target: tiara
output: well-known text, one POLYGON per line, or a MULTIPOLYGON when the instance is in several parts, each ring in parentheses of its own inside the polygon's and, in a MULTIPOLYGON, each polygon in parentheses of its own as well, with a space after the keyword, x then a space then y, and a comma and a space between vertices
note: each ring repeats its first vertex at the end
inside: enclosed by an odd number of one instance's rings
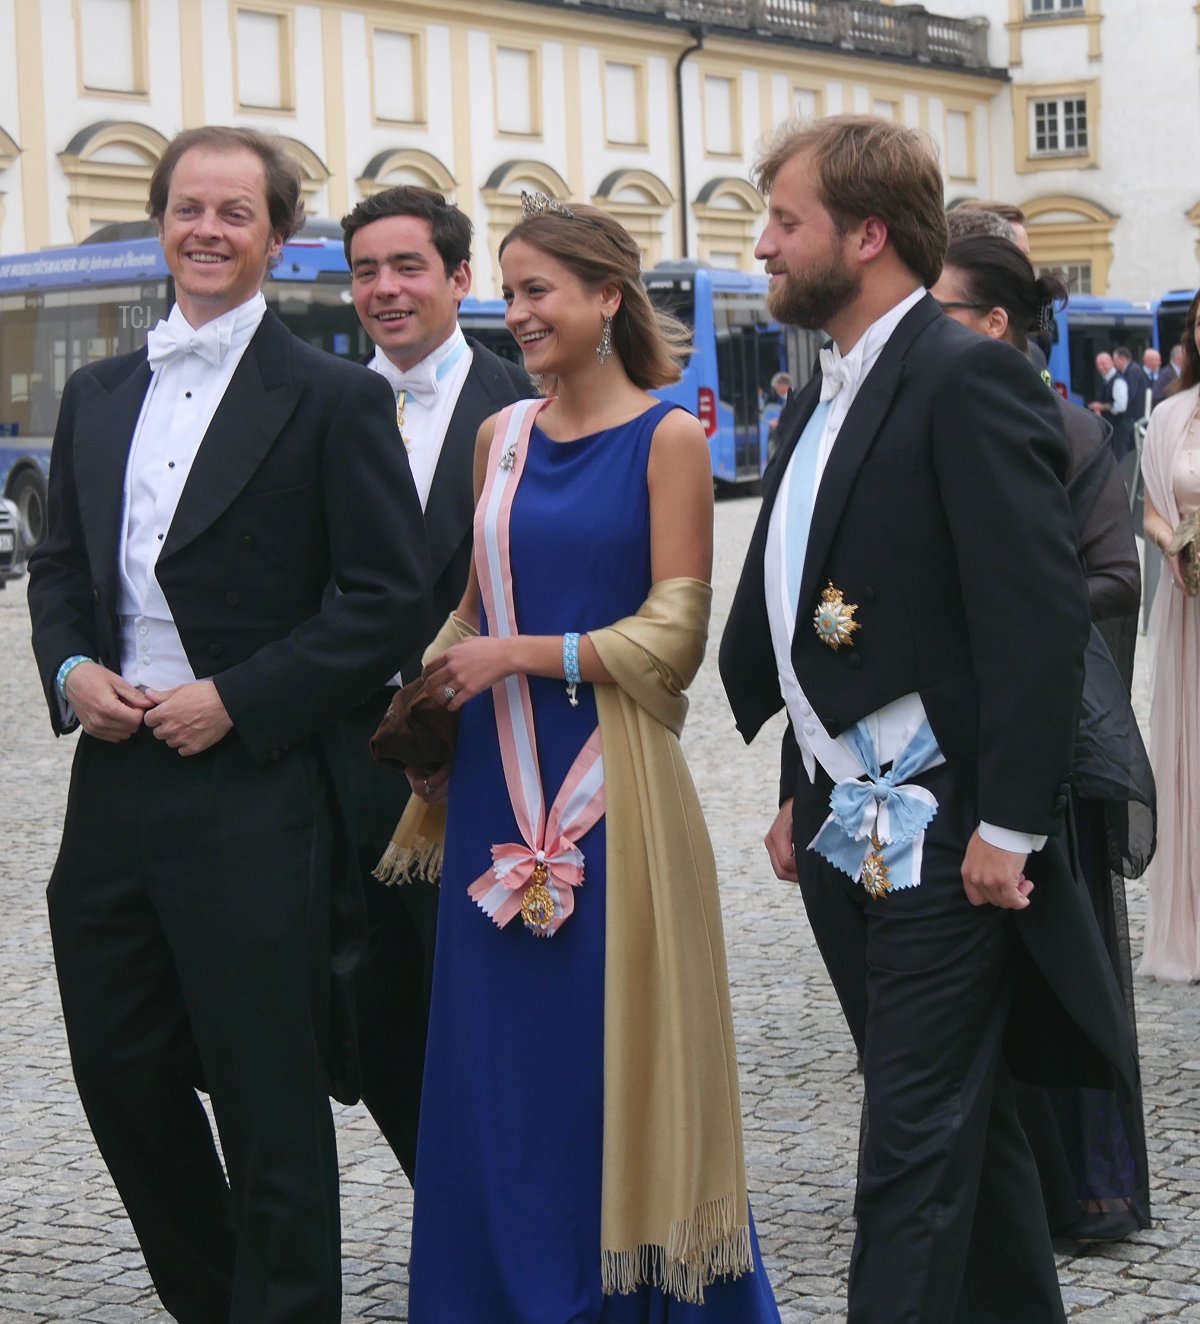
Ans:
POLYGON ((541 192, 521 191, 521 206, 523 219, 544 215, 552 215, 587 224, 599 228, 592 218, 577 214, 564 204, 541 192))

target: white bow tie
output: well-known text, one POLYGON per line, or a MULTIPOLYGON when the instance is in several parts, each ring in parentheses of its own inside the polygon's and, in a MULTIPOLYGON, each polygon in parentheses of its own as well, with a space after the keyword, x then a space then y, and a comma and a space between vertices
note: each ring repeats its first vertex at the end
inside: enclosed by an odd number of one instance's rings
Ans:
POLYGON ((385 359, 384 374, 396 393, 404 392, 406 397, 425 405, 431 404, 437 399, 438 389, 436 366, 425 359, 406 371, 401 371, 385 359))
POLYGON ((177 328, 164 319, 148 332, 147 343, 149 364, 152 371, 156 371, 164 364, 178 357, 193 353, 214 367, 219 367, 232 341, 232 326, 209 322, 198 330, 186 327, 177 328))
POLYGON ((857 372, 854 364, 839 355, 835 358, 833 348, 825 347, 819 351, 819 361, 822 377, 820 392, 820 403, 830 402, 843 388, 853 390, 857 383, 857 372))

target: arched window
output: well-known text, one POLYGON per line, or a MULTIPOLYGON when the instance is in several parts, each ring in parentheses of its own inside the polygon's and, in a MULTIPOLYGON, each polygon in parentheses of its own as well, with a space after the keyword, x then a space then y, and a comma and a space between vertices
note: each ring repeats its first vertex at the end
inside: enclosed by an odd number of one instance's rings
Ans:
POLYGON ((324 198, 320 196, 330 176, 330 171, 321 159, 308 147, 297 139, 279 135, 277 142, 295 160, 300 172, 301 195, 308 215, 322 215, 324 198))
POLYGON ((426 152, 414 149, 393 149, 378 153, 367 165, 363 173, 356 182, 363 198, 391 187, 407 184, 436 190, 452 201, 456 185, 455 179, 437 158, 426 152))
POLYGON ((480 193, 488 211, 487 242, 494 282, 494 289, 497 293, 501 286, 500 272, 496 255, 501 241, 508 232, 521 218, 521 191, 540 192, 560 201, 568 201, 570 190, 564 179, 553 168, 532 160, 507 161, 496 168, 488 178, 480 193))
POLYGON ((153 128, 136 122, 99 121, 78 132, 58 158, 68 181, 68 220, 74 240, 81 242, 99 226, 114 222, 145 220, 148 185, 155 166, 167 144, 167 140, 153 128))
POLYGON ((1057 269, 1065 272, 1072 292, 1104 295, 1107 291, 1108 279, 1113 253, 1112 234, 1119 217, 1087 199, 1069 195, 1048 195, 1020 203, 1026 216, 1032 261, 1036 269, 1057 269))
POLYGON ((710 180, 702 187, 693 205, 693 213, 697 221, 698 257, 714 266, 749 271, 755 270, 753 253, 765 204, 758 192, 747 182, 730 176, 710 180))
POLYGON ((628 230, 642 249, 644 267, 652 267, 662 258, 663 219, 674 203, 673 195, 660 178, 644 170, 630 169, 611 172, 602 182, 592 200, 595 206, 608 212, 628 230))

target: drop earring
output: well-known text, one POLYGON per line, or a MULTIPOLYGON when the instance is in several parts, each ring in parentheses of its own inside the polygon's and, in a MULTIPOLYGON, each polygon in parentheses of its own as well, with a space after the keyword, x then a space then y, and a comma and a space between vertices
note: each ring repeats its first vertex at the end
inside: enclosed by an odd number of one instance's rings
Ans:
POLYGON ((613 354, 612 331, 612 316, 604 315, 601 339, 596 349, 596 354, 599 362, 604 365, 613 354))

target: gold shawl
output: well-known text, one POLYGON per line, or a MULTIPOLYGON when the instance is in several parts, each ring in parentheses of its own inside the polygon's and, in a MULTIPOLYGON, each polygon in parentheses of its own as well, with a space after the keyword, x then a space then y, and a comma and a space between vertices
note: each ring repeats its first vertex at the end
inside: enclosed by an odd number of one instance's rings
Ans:
MULTIPOLYGON (((595 685, 604 760, 607 862, 603 1159, 601 1229, 602 1282, 605 1293, 634 1291, 642 1283, 654 1284, 681 1300, 699 1302, 714 1276, 752 1272, 737 1069, 715 862, 701 808, 678 741, 688 707, 684 691, 703 661, 712 591, 704 581, 678 578, 655 584, 637 614, 588 635, 615 683, 595 685)), ((388 880, 395 881, 395 864, 429 828, 425 806, 414 797, 393 838, 388 880)))

